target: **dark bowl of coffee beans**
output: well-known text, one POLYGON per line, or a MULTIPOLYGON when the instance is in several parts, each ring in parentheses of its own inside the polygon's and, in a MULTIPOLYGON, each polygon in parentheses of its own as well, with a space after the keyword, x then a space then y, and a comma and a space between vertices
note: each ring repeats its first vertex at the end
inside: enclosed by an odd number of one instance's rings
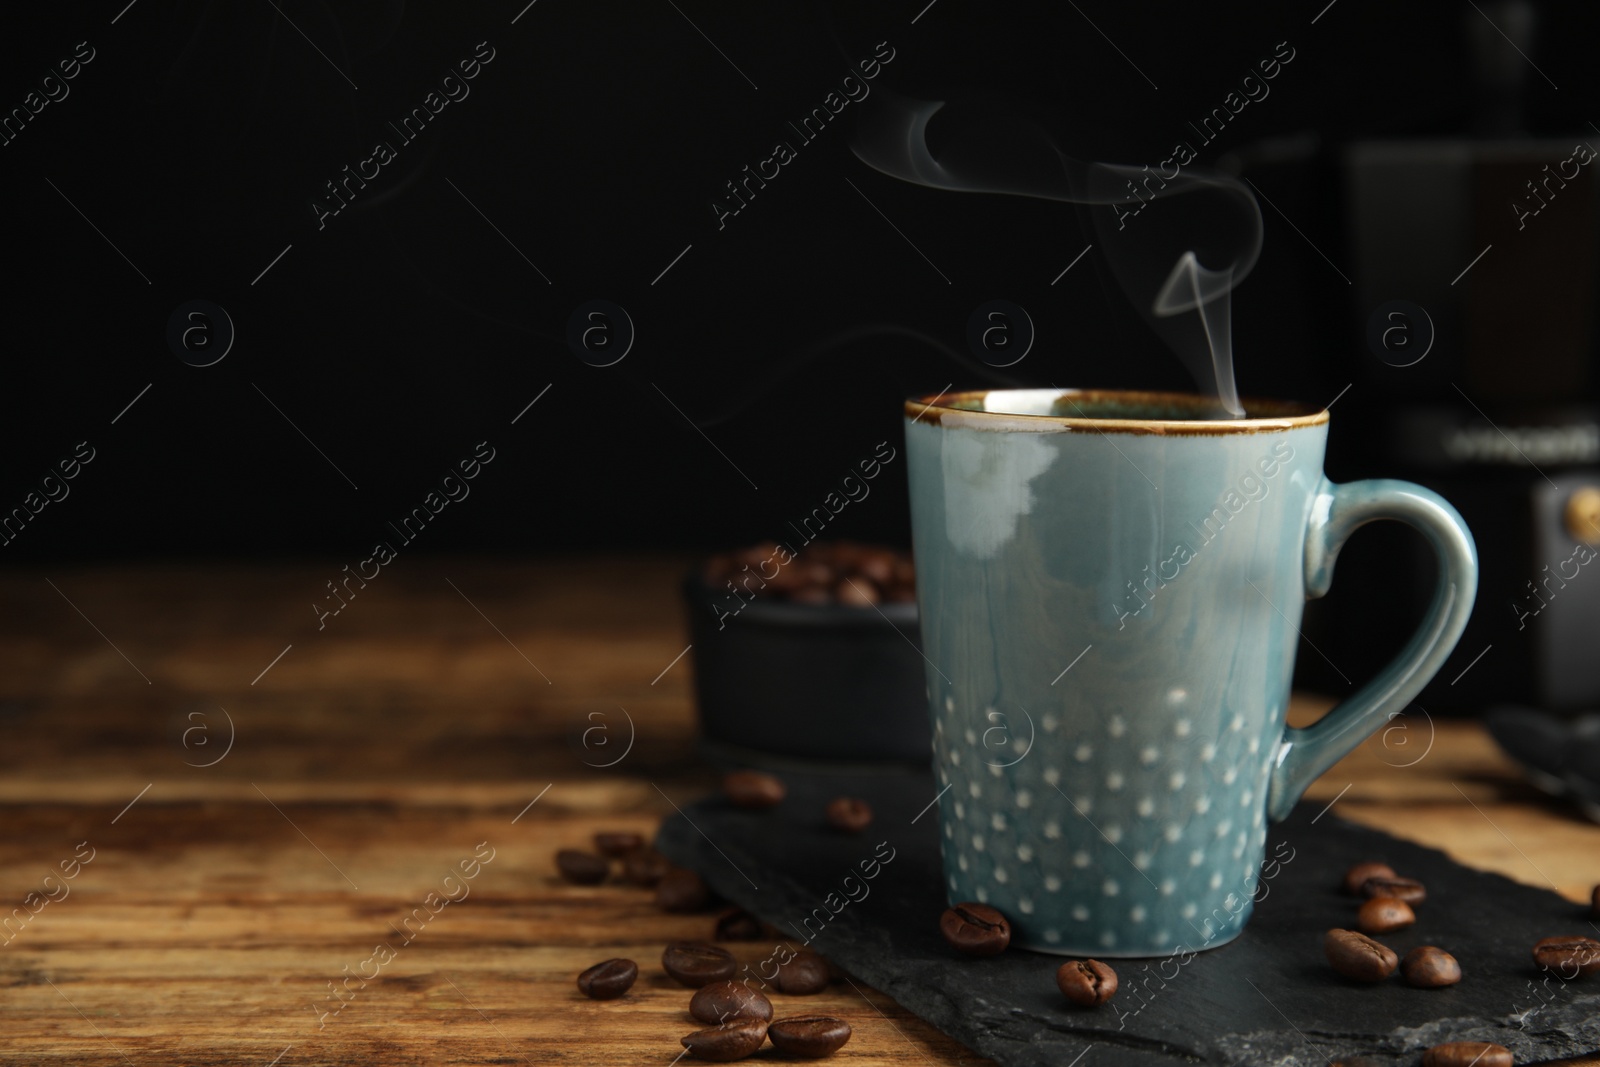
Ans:
POLYGON ((932 749, 911 557, 896 549, 844 541, 812 542, 797 551, 774 542, 714 556, 689 574, 685 581, 703 745, 710 757, 772 765, 790 759, 847 764, 907 763, 926 766, 932 749))

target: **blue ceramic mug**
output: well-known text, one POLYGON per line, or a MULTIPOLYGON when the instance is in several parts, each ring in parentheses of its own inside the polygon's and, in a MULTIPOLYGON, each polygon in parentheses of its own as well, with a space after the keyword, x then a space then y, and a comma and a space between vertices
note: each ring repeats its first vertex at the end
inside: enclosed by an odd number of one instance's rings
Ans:
POLYGON ((1207 420, 1207 401, 1187 395, 1050 389, 971 392, 907 401, 905 413, 917 585, 934 739, 944 871, 950 902, 986 901, 1010 917, 1013 944, 1056 954, 1138 957, 1220 946, 1242 930, 1263 879, 1265 824, 1283 818, 1314 779, 1402 709, 1440 668, 1467 623, 1478 581, 1475 546, 1458 513, 1436 493, 1388 479, 1334 485, 1321 473, 1329 413, 1280 403, 1250 403, 1242 420, 1207 420), (1302 603, 1327 591, 1339 549, 1355 527, 1382 517, 1404 521, 1424 534, 1439 558, 1437 589, 1421 628, 1394 662, 1307 729, 1285 728, 1302 603))

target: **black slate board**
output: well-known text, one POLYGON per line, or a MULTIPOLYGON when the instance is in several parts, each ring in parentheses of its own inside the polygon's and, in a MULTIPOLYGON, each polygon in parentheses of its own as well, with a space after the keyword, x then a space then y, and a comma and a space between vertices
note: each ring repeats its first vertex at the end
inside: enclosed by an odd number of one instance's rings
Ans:
POLYGON ((736 809, 714 796, 665 821, 657 846, 677 863, 698 870, 717 892, 803 942, 802 919, 820 908, 830 921, 813 920, 811 947, 975 1051, 1009 1067, 1070 1064, 1089 1047, 1084 1067, 1201 1063, 1323 1067, 1339 1057, 1364 1054, 1393 1065, 1418 1063, 1421 1049, 1446 1040, 1489 1040, 1509 1047, 1521 1064, 1600 1049, 1600 974, 1568 983, 1543 976, 1531 962, 1531 945, 1546 935, 1595 934, 1584 909, 1554 894, 1459 865, 1442 853, 1347 823, 1304 803, 1269 835, 1267 854, 1286 858, 1240 939, 1179 964, 1160 960, 1113 960, 1123 987, 1116 1000, 1098 1009, 1077 1009, 1059 996, 1053 978, 1063 958, 1014 949, 991 959, 960 958, 938 937, 937 919, 944 906, 932 774, 888 773, 871 776, 785 776, 790 794, 779 807, 758 813, 736 809), (1356 985, 1332 972, 1321 953, 1322 934, 1330 927, 1354 927, 1355 902, 1337 891, 1345 868, 1366 858, 1383 860, 1429 887, 1415 928, 1382 938, 1401 955, 1417 944, 1438 944, 1459 958, 1466 976, 1458 986, 1441 990, 1412 990, 1396 976, 1376 987, 1356 985), (826 801, 838 795, 862 796, 877 812, 872 828, 857 838, 829 830, 821 818, 826 801), (894 850, 864 897, 832 915, 823 903, 864 861, 894 850))

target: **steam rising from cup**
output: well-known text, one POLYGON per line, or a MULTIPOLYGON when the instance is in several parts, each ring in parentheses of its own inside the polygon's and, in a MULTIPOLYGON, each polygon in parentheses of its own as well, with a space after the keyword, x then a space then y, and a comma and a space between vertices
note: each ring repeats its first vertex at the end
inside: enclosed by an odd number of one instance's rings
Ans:
POLYGON ((1217 399, 1217 418, 1243 417, 1233 373, 1230 293, 1247 277, 1260 255, 1263 230, 1261 213, 1250 189, 1235 179, 1185 169, 1193 154, 1176 153, 1173 171, 1078 160, 1061 151, 1047 131, 1003 109, 899 97, 881 88, 864 108, 852 148, 861 161, 892 177, 939 190, 1023 196, 1106 209, 1091 212, 1101 251, 1122 288, 1144 318, 1183 361, 1199 385, 1217 399))

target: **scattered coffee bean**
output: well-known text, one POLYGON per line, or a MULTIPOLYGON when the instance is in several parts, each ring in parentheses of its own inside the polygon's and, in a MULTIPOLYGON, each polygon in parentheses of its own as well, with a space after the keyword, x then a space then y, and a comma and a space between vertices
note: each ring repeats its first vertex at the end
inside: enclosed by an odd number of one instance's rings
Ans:
POLYGON ((691 998, 689 1009, 694 1018, 701 1022, 716 1025, 738 1018, 756 1018, 764 1021, 772 1018, 773 1010, 770 1000, 741 982, 727 980, 713 982, 702 987, 691 998))
POLYGON ((1005 916, 996 909, 985 904, 968 902, 946 909, 940 917, 940 931, 946 941, 953 947, 968 954, 978 956, 993 956, 1005 950, 1010 941, 1010 926, 1005 916))
POLYGON ((626 880, 635 885, 654 888, 671 868, 671 863, 664 855, 652 849, 646 848, 629 854, 623 860, 623 874, 626 880))
POLYGON ((1324 939, 1324 951, 1330 963, 1337 972, 1347 977, 1364 982, 1378 982, 1392 974, 1399 964, 1396 954, 1386 946, 1359 932, 1335 928, 1328 931, 1324 939))
POLYGON ((859 833, 871 823, 873 816, 870 806, 864 800, 848 797, 840 797, 831 801, 826 807, 826 819, 829 825, 838 830, 851 833, 859 833))
POLYGON ((723 780, 723 790, 731 803, 741 808, 756 809, 773 807, 784 799, 786 788, 781 780, 772 775, 752 770, 743 770, 728 773, 723 780))
POLYGON ((1391 878, 1396 876, 1396 872, 1389 865, 1374 861, 1366 861, 1351 866, 1345 874, 1343 885, 1344 892, 1350 895, 1361 895, 1362 887, 1366 880, 1373 877, 1382 877, 1391 878))
POLYGON ((777 973, 774 984, 780 992, 791 995, 810 995, 823 991, 829 984, 829 966, 822 956, 810 950, 801 950, 789 961, 778 964, 777 973))
POLYGON ((1600 941, 1580 936, 1560 936, 1542 939, 1534 945, 1533 954, 1535 962, 1542 968, 1555 971, 1565 979, 1588 974, 1600 969, 1600 941))
POLYGON ((559 871, 563 878, 575 884, 591 885, 603 882, 610 870, 609 861, 602 857, 572 849, 564 849, 557 852, 556 863, 559 871))
POLYGON ((740 1018, 714 1027, 694 1032, 681 1039, 681 1043, 698 1059, 715 1062, 727 1062, 745 1059, 757 1051, 765 1041, 768 1025, 764 1019, 740 1018))
POLYGON ((1454 985, 1461 980, 1462 974, 1459 962, 1449 953, 1433 945, 1421 945, 1409 951, 1401 962, 1401 971, 1406 983, 1419 988, 1436 988, 1454 985))
POLYGON ((726 950, 705 942, 674 942, 667 946, 662 955, 662 966, 668 975, 684 986, 697 988, 732 978, 738 968, 735 958, 726 950))
POLYGON ((645 842, 642 834, 631 832, 597 832, 593 837, 598 852, 607 857, 623 857, 644 847, 645 842))
POLYGON ((851 1027, 844 1020, 822 1015, 791 1016, 772 1022, 768 1028, 768 1036, 775 1048, 787 1056, 812 1059, 829 1056, 843 1046, 853 1033, 851 1027))
POLYGON ((594 999, 613 999, 621 996, 629 990, 637 978, 638 968, 634 961, 627 959, 615 958, 593 965, 578 976, 577 985, 583 994, 594 999))
POLYGON ((1412 925, 1415 921, 1415 914, 1411 907, 1402 900, 1386 897, 1376 897, 1366 901, 1361 905, 1357 917, 1357 928, 1364 934, 1379 934, 1392 932, 1412 925))
POLYGON ((696 872, 680 868, 674 868, 667 871, 660 879, 656 887, 656 903, 663 911, 682 913, 700 911, 707 907, 711 900, 709 888, 696 872))
POLYGON ((1088 1007, 1098 1006, 1109 1000, 1118 991, 1118 978, 1116 972, 1108 965, 1096 959, 1068 961, 1058 969, 1056 978, 1059 989, 1066 998, 1076 1004, 1088 1007))
POLYGON ((712 941, 752 941, 761 939, 762 933, 759 921, 753 916, 736 907, 730 907, 722 911, 717 917, 714 924, 712 941))
POLYGON ((1371 876, 1362 884, 1361 893, 1369 899, 1383 897, 1397 899, 1414 906, 1426 900, 1426 890, 1422 883, 1413 879, 1396 876, 1371 876))
POLYGON ((1463 1041, 1440 1044, 1427 1049, 1423 1055, 1423 1067, 1512 1067, 1514 1060, 1512 1053, 1504 1046, 1485 1042, 1463 1041))

